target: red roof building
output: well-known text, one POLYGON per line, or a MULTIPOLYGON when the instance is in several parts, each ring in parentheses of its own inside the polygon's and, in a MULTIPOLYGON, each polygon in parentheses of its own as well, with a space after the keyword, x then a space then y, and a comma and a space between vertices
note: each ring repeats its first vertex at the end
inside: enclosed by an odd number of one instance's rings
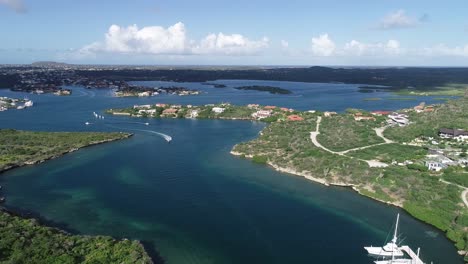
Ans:
POLYGON ((290 115, 287 117, 288 121, 302 121, 304 120, 301 116, 297 115, 290 115))

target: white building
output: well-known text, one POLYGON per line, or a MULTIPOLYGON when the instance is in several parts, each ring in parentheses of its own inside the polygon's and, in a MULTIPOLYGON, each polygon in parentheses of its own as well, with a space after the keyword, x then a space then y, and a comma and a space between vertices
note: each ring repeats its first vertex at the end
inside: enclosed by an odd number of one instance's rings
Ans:
POLYGON ((254 118, 261 119, 266 118, 271 116, 272 112, 272 110, 260 110, 258 111, 253 113, 252 116, 254 118))
POLYGON ((425 166, 431 171, 435 171, 437 172, 447 167, 448 166, 444 164, 436 161, 426 161, 425 166))
POLYGON ((225 108, 218 107, 214 107, 213 106, 212 111, 218 114, 223 113, 225 110, 225 108))

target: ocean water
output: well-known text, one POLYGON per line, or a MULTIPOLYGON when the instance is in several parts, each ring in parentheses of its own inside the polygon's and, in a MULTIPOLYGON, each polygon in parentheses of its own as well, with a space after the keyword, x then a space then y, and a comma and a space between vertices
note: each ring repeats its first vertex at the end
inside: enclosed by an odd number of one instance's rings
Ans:
POLYGON ((463 263, 451 242, 439 231, 414 219, 399 209, 363 197, 346 188, 326 187, 296 176, 279 173, 264 165, 257 165, 228 154, 234 144, 254 138, 265 125, 259 122, 216 120, 144 119, 106 116, 105 120, 95 120, 91 112, 101 112, 107 108, 159 102, 202 104, 222 102, 274 104, 303 110, 310 109, 342 111, 350 107, 369 109, 395 109, 412 106, 422 101, 429 102, 438 100, 429 97, 401 100, 363 101, 368 97, 396 97, 385 92, 359 93, 356 86, 339 84, 315 84, 251 81, 217 81, 232 86, 259 84, 279 86, 293 90, 293 95, 274 95, 253 91, 241 91, 230 88, 213 88, 194 83, 182 84, 154 82, 143 82, 149 86, 178 85, 204 90, 201 96, 165 96, 146 98, 112 98, 108 90, 91 90, 75 87, 73 96, 65 97, 29 95, 0 90, 0 96, 28 97, 36 102, 33 108, 20 111, 12 110, 0 113, 0 127, 35 130, 58 131, 125 131, 135 133, 131 139, 86 148, 39 165, 25 167, 6 172, 0 178, 7 201, 6 206, 30 211, 69 230, 85 234, 103 234, 121 238, 141 239, 148 248, 154 248, 167 263, 373 263, 366 254, 362 246, 383 244, 388 237, 397 213, 401 213, 401 229, 405 242, 414 248, 421 247, 423 258, 429 263, 463 263), (173 136, 173 141, 169 144, 153 131, 173 136), (84 125, 86 121, 94 123, 88 126, 84 125))

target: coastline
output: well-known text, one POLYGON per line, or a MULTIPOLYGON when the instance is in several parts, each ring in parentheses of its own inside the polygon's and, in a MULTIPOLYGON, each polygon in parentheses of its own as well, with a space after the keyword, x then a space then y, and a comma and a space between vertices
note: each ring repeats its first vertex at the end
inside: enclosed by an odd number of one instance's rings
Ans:
MULTIPOLYGON (((303 172, 299 172, 291 168, 287 168, 281 167, 271 162, 267 162, 266 166, 267 165, 277 171, 280 172, 296 176, 300 176, 306 178, 306 179, 329 187, 329 186, 346 187, 350 188, 359 194, 363 196, 388 205, 397 207, 402 209, 410 215, 415 219, 423 223, 427 224, 440 231, 446 235, 446 232, 437 228, 436 226, 428 222, 422 220, 416 217, 404 208, 404 206, 402 203, 396 202, 385 201, 381 199, 367 195, 360 190, 356 185, 347 183, 339 182, 327 182, 326 180, 314 177, 311 175, 303 172)), ((238 157, 242 156, 248 159, 252 159, 254 157, 251 155, 246 155, 243 153, 231 150, 230 153, 231 154, 238 157)), ((461 256, 466 256, 467 252, 457 249, 457 253, 461 256)), ((451 240, 447 237, 451 241, 451 240)))
POLYGON ((131 133, 125 133, 121 132, 123 136, 122 138, 118 138, 102 140, 98 141, 91 142, 91 143, 81 147, 75 148, 65 151, 62 152, 43 159, 33 160, 26 161, 18 164, 11 165, 1 168, 0 169, 0 175, 4 172, 17 168, 23 167, 24 166, 40 164, 49 160, 55 159, 63 156, 69 153, 72 153, 81 149, 101 144, 129 138, 133 136, 133 134, 131 133))
MULTIPOLYGON (((88 235, 80 234, 78 231, 72 230, 64 225, 44 218, 39 214, 28 211, 24 211, 20 208, 10 208, 0 204, 0 214, 6 214, 11 217, 17 217, 21 219, 34 221, 32 222, 44 228, 48 228, 54 232, 69 236, 77 236, 85 238, 93 238, 100 235, 88 235)), ((122 136, 119 138, 114 138, 90 142, 90 143, 81 147, 72 148, 68 150, 42 159, 25 161, 20 163, 0 168, 0 177, 4 172, 25 166, 40 164, 53 159, 59 158, 67 154, 89 147, 106 143, 130 138, 135 134, 120 132, 122 136)), ((154 263, 154 259, 158 259, 158 263, 164 263, 164 261, 158 252, 147 243, 143 241, 132 239, 132 241, 136 242, 138 246, 142 248, 149 258, 150 263, 154 263)), ((116 238, 112 236, 106 236, 116 243, 127 241, 130 239, 124 238, 116 238)))
MULTIPOLYGON (((297 171, 292 168, 287 168, 281 167, 271 162, 267 162, 267 165, 271 167, 275 170, 280 172, 303 177, 311 181, 322 184, 322 185, 329 186, 348 187, 352 189, 356 192, 363 196, 368 197, 374 200, 391 205, 404 209, 402 203, 385 201, 365 194, 360 191, 354 184, 345 183, 341 182, 329 182, 323 179, 315 177, 307 173, 297 171)), ((244 157, 251 159, 253 155, 246 155, 242 153, 230 150, 230 154, 236 156, 240 156, 244 155, 244 157)))

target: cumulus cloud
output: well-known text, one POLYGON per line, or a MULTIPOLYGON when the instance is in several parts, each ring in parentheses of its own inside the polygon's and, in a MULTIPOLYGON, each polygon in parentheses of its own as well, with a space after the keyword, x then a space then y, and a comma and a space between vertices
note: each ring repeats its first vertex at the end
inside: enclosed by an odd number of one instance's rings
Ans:
POLYGON ((133 25, 126 27, 121 27, 117 25, 111 25, 106 34, 104 42, 97 42, 86 46, 81 50, 87 52, 97 52, 102 51, 120 53, 137 53, 160 54, 182 54, 187 52, 188 44, 186 36, 186 32, 184 24, 179 22, 172 26, 165 28, 158 26, 143 27, 140 30, 137 25, 133 25))
POLYGON ((12 9, 18 13, 22 13, 26 12, 26 7, 23 2, 22 0, 0 0, 0 5, 4 5, 12 9))
POLYGON ((285 40, 281 40, 281 46, 284 50, 285 49, 289 48, 289 42, 285 40))
POLYGON ((445 44, 441 44, 428 48, 424 48, 422 51, 422 55, 429 56, 447 56, 464 57, 468 57, 468 44, 461 46, 450 47, 445 44))
POLYGON ((316 37, 312 38, 312 53, 316 56, 329 56, 333 55, 336 47, 335 43, 329 38, 328 34, 323 34, 318 37, 316 37))
POLYGON ((222 33, 214 34, 210 34, 198 42, 189 39, 184 24, 180 22, 167 28, 156 26, 143 27, 141 29, 134 25, 126 27, 121 27, 117 25, 110 26, 103 42, 96 42, 85 46, 78 51, 84 56, 91 55, 101 52, 116 53, 139 54, 166 55, 214 54, 217 55, 251 55, 256 54, 268 46, 269 39, 265 37, 259 40, 251 40, 239 34, 235 34, 227 35, 222 33))
POLYGON ((201 40, 199 44, 195 45, 192 49, 192 54, 209 54, 232 55, 253 55, 268 47, 269 40, 265 37, 260 40, 256 41, 251 40, 239 34, 226 35, 222 33, 216 34, 210 34, 201 40))
POLYGON ((385 43, 377 42, 379 43, 366 43, 360 42, 356 40, 352 40, 344 45, 343 49, 341 53, 346 56, 371 56, 394 55, 398 55, 402 53, 401 49, 400 44, 397 40, 389 40, 385 43))
MULTIPOLYGON (((390 13, 383 18, 380 22, 377 28, 385 30, 394 29, 408 28, 416 26, 419 22, 418 20, 413 18, 406 15, 406 11, 401 9, 400 10, 390 13)), ((428 19, 428 15, 426 14, 427 19, 428 19)))

